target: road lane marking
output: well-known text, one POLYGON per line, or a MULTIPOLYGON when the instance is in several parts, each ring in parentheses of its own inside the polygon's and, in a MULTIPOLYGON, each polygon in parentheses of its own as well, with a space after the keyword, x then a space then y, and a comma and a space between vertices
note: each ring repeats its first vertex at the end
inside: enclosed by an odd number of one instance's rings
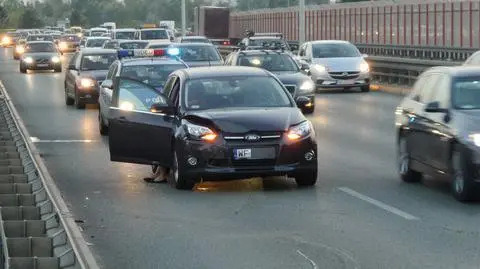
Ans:
POLYGON ((88 143, 95 142, 95 140, 40 140, 39 138, 35 137, 30 137, 31 142, 36 143, 88 143))
POLYGON ((349 188, 345 187, 340 187, 339 190, 354 197, 359 199, 376 206, 382 209, 401 217, 408 220, 419 220, 419 218, 412 215, 392 206, 386 204, 380 201, 374 199, 368 196, 364 195, 349 188))
POLYGON ((304 258, 311 264, 313 269, 318 269, 318 267, 316 263, 305 254, 299 250, 296 251, 297 253, 298 254, 304 258))

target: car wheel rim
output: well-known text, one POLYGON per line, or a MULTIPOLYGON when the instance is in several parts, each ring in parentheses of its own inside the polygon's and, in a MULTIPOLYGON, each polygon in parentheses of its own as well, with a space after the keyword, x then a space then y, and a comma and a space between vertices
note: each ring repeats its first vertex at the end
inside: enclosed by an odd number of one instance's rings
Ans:
POLYGON ((404 175, 408 173, 409 167, 409 156, 407 148, 407 144, 406 140, 402 138, 399 143, 398 156, 398 163, 399 173, 402 175, 404 175))
POLYGON ((461 168, 461 162, 459 153, 454 153, 454 155, 452 159, 453 172, 454 176, 454 183, 453 181, 455 192, 458 193, 462 193, 464 189, 464 177, 463 172, 461 168))
POLYGON ((178 161, 176 153, 174 153, 174 178, 175 182, 178 182, 179 173, 178 170, 178 161))

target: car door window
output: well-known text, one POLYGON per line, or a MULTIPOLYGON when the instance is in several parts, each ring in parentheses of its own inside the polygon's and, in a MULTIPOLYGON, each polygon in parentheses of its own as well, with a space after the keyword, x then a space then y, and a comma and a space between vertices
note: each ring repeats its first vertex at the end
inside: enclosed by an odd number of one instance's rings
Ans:
POLYGON ((419 102, 424 104, 428 103, 432 101, 433 93, 433 92, 438 81, 440 75, 438 74, 432 74, 425 78, 425 82, 422 86, 421 84, 421 89, 419 93, 414 99, 415 100, 419 102))
POLYGON ((450 106, 450 87, 451 83, 450 76, 447 74, 441 74, 436 84, 432 93, 431 101, 436 101, 440 103, 440 108, 449 108, 450 106))
POLYGON ((303 57, 306 56, 306 44, 302 45, 302 46, 299 52, 299 56, 303 57))
POLYGON ((117 66, 116 62, 115 64, 114 62, 110 67, 106 77, 106 79, 112 80, 114 76, 117 66))
POLYGON ((154 104, 162 104, 166 105, 168 103, 165 97, 159 92, 154 88, 150 86, 139 81, 129 79, 121 78, 118 82, 118 101, 116 102, 116 106, 121 109, 128 110, 132 110, 144 112, 150 112, 151 106, 154 104))
POLYGON ((79 53, 77 53, 79 52, 75 53, 73 57, 71 59, 69 63, 69 65, 74 65, 76 64, 76 60, 78 56, 79 53))
POLYGON ((171 100, 175 107, 178 107, 179 102, 179 98, 180 84, 180 79, 177 79, 174 84, 172 91, 172 96, 171 100))
POLYGON ((163 92, 171 101, 172 97, 172 89, 175 82, 177 78, 175 75, 173 75, 168 78, 166 83, 165 84, 163 92))

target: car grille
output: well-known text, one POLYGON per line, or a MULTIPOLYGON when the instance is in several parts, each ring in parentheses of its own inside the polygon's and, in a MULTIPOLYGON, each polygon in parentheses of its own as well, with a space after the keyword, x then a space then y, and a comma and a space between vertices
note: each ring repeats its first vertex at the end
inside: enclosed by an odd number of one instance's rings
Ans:
POLYGON ((36 63, 39 64, 48 64, 50 61, 50 59, 36 59, 36 63))
POLYGON ((330 77, 331 77, 334 79, 339 79, 343 80, 354 79, 358 77, 360 72, 356 71, 352 71, 350 72, 329 72, 330 77))
POLYGON ((285 85, 285 86, 289 92, 292 96, 295 96, 296 90, 296 85, 285 85))

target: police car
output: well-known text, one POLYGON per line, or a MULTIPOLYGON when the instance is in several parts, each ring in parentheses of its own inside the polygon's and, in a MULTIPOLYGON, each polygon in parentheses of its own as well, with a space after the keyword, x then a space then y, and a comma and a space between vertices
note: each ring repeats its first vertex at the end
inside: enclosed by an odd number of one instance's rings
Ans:
POLYGON ((99 130, 102 135, 107 135, 109 126, 108 117, 109 108, 112 102, 112 93, 118 85, 117 81, 119 77, 127 77, 127 78, 140 81, 153 87, 159 92, 161 92, 169 74, 178 69, 188 68, 188 65, 184 63, 181 59, 177 57, 180 51, 176 48, 168 49, 146 49, 118 50, 118 60, 112 63, 107 74, 106 78, 101 85, 99 97, 99 130))

